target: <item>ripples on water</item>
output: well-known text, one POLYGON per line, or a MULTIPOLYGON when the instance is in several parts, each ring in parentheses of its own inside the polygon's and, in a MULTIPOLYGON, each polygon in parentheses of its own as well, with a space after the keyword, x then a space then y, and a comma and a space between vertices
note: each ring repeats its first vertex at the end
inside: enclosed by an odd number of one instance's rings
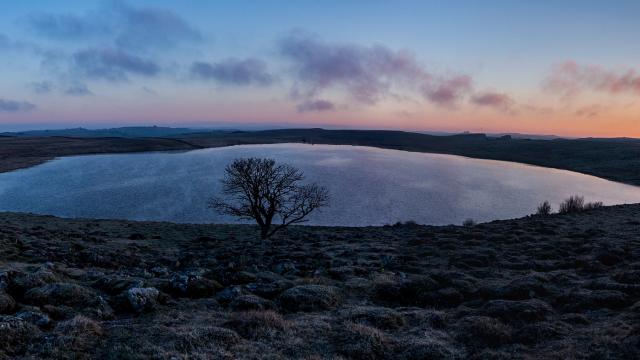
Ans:
POLYGON ((473 159, 449 155, 418 153, 354 146, 279 144, 275 145, 253 145, 208 149, 177 153, 146 153, 65 157, 31 168, 0 175, 0 210, 30 212, 68 217, 121 218, 136 220, 155 220, 202 223, 208 222, 229 223, 235 220, 215 214, 206 207, 208 197, 218 194, 224 166, 237 157, 269 157, 298 167, 304 171, 308 180, 326 186, 331 194, 331 206, 310 217, 310 224, 359 226, 384 224, 410 220, 426 224, 459 224, 467 218, 483 221, 512 218, 531 214, 540 202, 548 199, 555 207, 563 199, 574 194, 584 195, 587 201, 602 201, 607 204, 640 202, 640 188, 572 172, 498 161, 473 159))

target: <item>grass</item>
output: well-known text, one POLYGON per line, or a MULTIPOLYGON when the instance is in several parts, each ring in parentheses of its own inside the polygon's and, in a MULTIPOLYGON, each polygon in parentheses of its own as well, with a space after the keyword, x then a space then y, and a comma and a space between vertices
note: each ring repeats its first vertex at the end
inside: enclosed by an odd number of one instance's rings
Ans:
POLYGON ((634 285, 639 281, 640 245, 638 221, 640 205, 626 205, 576 213, 568 217, 559 214, 477 224, 472 229, 459 226, 399 226, 356 228, 295 226, 276 236, 263 255, 254 225, 197 225, 145 222, 84 220, 2 213, 0 219, 0 292, 15 300, 15 305, 0 316, 0 358, 135 359, 162 358, 188 359, 283 358, 316 359, 457 359, 558 358, 633 358, 640 340, 640 326, 636 320, 640 304, 640 294, 634 285), (158 289, 158 305, 142 313, 118 305, 131 287, 158 289), (220 282, 205 292, 174 292, 184 276, 189 286, 213 285, 202 279, 220 282), (38 314, 48 315, 51 323, 37 325, 38 314))

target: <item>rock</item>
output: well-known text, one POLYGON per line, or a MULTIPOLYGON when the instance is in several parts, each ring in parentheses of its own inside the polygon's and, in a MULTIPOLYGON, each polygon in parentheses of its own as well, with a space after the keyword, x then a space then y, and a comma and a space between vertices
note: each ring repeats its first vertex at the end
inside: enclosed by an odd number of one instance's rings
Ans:
POLYGON ((176 343, 177 349, 182 352, 189 353, 199 350, 203 348, 207 348, 212 344, 221 345, 224 347, 229 347, 239 343, 241 339, 237 332, 233 331, 233 330, 220 327, 211 326, 209 327, 197 327, 185 333, 177 334, 178 341, 176 343))
POLYGON ((0 271, 0 291, 5 291, 8 289, 10 282, 10 272, 8 271, 0 271))
POLYGON ((439 308, 455 307, 462 303, 464 299, 463 295, 459 291, 452 287, 446 288, 427 293, 423 293, 421 298, 417 299, 420 306, 433 306, 439 308))
POLYGON ((274 303, 270 301, 254 295, 242 295, 235 298, 229 305, 230 309, 234 311, 262 310, 267 310, 272 309, 275 307, 274 303))
POLYGON ((408 279, 394 278, 386 278, 376 281, 373 291, 377 299, 385 303, 390 304, 408 306, 423 306, 432 304, 434 300, 433 293, 441 288, 440 284, 428 275, 414 276, 408 279))
POLYGON ((126 300, 127 298, 128 307, 135 312, 140 312, 153 310, 157 305, 159 293, 157 289, 152 287, 148 288, 141 288, 137 287, 126 290, 126 300))
POLYGON ((15 316, 0 316, 0 356, 3 352, 7 355, 15 355, 21 353, 26 346, 31 342, 31 340, 39 335, 39 331, 37 327, 15 316))
POLYGON ((129 235, 128 239, 131 240, 145 240, 146 238, 143 234, 137 233, 133 233, 129 235))
POLYGON ((464 358, 460 353, 459 347, 453 345, 449 345, 436 339, 420 337, 421 338, 409 338, 400 343, 398 347, 402 351, 393 356, 399 359, 408 360, 437 359, 460 359, 464 358))
POLYGON ((563 322, 571 324, 582 325, 587 325, 591 324, 591 321, 585 316, 581 314, 575 313, 566 313, 568 314, 563 314, 560 318, 563 322))
POLYGON ((614 279, 619 282, 621 283, 630 284, 640 285, 640 270, 631 270, 627 271, 623 271, 618 273, 614 275, 614 279))
POLYGON ((151 274, 152 273, 156 276, 165 276, 169 274, 169 270, 166 267, 162 266, 157 266, 150 269, 151 274))
POLYGON ((72 317, 78 312, 71 307, 62 305, 60 306, 48 305, 44 305, 40 307, 44 312, 54 320, 58 321, 72 318, 72 317))
POLYGON ((132 288, 138 288, 143 287, 144 283, 143 279, 120 277, 102 277, 92 284, 92 286, 106 293, 111 295, 115 295, 132 288))
POLYGON ((337 266, 339 267, 335 267, 331 268, 327 271, 330 276, 334 279, 342 281, 344 281, 350 277, 353 277, 355 274, 355 270, 353 266, 337 266))
POLYGON ((280 293, 293 286, 293 283, 289 281, 276 281, 278 282, 266 283, 251 283, 244 286, 246 290, 256 295, 269 299, 273 299, 279 295, 280 293))
POLYGON ((553 310, 546 302, 535 299, 520 301, 502 300, 489 300, 481 310, 481 314, 501 319, 506 322, 520 321, 525 322, 533 322, 545 320, 553 311, 553 310))
POLYGON ((347 322, 337 330, 334 336, 334 342, 339 353, 353 359, 372 359, 387 358, 390 354, 392 344, 390 339, 380 330, 365 325, 347 322))
POLYGON ((253 340, 256 339, 272 339, 279 336, 290 327, 289 322, 283 318, 280 314, 270 310, 264 311, 245 311, 232 313, 229 319, 223 326, 233 329, 242 337, 253 340))
POLYGON ((383 307, 367 306, 360 306, 348 309, 342 313, 342 316, 355 323, 361 323, 383 329, 396 329, 405 325, 405 318, 399 313, 392 309, 383 307))
POLYGON ((192 298, 199 298, 212 296, 217 291, 223 287, 220 284, 214 280, 208 279, 199 275, 176 275, 171 279, 170 286, 170 292, 177 295, 192 298))
POLYGON ((93 305, 99 301, 97 300, 98 296, 93 290, 73 283, 54 283, 32 289, 25 293, 24 298, 27 303, 38 305, 44 305, 48 304, 55 305, 80 306, 84 307, 93 305))
POLYGON ((202 236, 195 238, 193 241, 197 243, 203 243, 216 242, 216 238, 209 236, 202 236))
POLYGON ((260 271, 255 274, 260 281, 263 282, 277 282, 285 280, 285 279, 282 275, 269 271, 260 271))
POLYGON ((517 331, 515 337, 516 341, 525 344, 535 344, 551 340, 571 334, 573 329, 568 324, 561 322, 539 322, 541 323, 528 324, 517 331))
POLYGON ((36 307, 27 307, 27 308, 16 313, 15 316, 16 317, 39 327, 43 328, 47 328, 51 324, 51 320, 49 316, 41 311, 36 307))
POLYGON ((220 304, 225 305, 229 304, 231 302, 236 298, 244 294, 242 287, 238 286, 234 286, 225 288, 221 291, 216 294, 216 299, 220 304))
POLYGON ((548 295, 549 291, 547 287, 548 280, 543 278, 541 275, 528 275, 515 279, 508 284, 498 289, 497 293, 494 296, 499 299, 514 300, 524 300, 548 295))
POLYGON ((298 275, 299 271, 294 263, 290 262, 283 262, 277 264, 273 267, 273 271, 278 274, 285 275, 298 275))
POLYGON ((283 292, 278 298, 279 306, 285 311, 291 312, 306 311, 316 311, 329 310, 335 308, 340 302, 340 296, 337 289, 331 286, 317 285, 300 285, 289 289, 283 292))
POLYGON ((561 305, 566 311, 579 312, 586 310, 592 310, 604 308, 613 309, 620 309, 632 304, 631 303, 632 299, 622 292, 614 290, 596 290, 578 289, 566 293, 560 296, 556 299, 557 303, 561 305))
POLYGON ((464 343, 476 347, 480 347, 489 346, 493 347, 510 343, 512 339, 512 328, 499 320, 491 317, 483 316, 470 316, 464 318, 458 322, 457 327, 457 337, 464 343))
POLYGON ((20 297, 27 291, 34 288, 59 281, 59 278, 51 271, 45 268, 41 268, 33 272, 19 272, 10 278, 9 293, 20 297))
POLYGON ((16 304, 14 299, 9 295, 0 290, 0 314, 7 314, 12 313, 14 309, 16 304))
MULTIPOLYGON (((72 283, 54 283, 31 289, 25 293, 24 297, 25 303, 41 306, 50 305, 58 307, 63 306, 72 308, 99 318, 109 318, 113 316, 113 311, 103 298, 91 289, 72 283)), ((68 311, 63 312, 68 313, 68 311)))
POLYGON ((244 271, 241 271, 230 274, 229 280, 229 283, 235 285, 239 285, 251 283, 256 281, 257 280, 257 276, 256 275, 249 272, 244 271))

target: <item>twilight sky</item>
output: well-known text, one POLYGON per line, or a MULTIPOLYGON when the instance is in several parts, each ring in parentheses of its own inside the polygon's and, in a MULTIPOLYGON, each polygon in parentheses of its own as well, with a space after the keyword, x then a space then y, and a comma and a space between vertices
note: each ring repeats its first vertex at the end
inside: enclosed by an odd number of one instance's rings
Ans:
POLYGON ((640 2, 635 0, 602 1, 574 0, 505 1, 350 0, 174 1, 0 0, 0 130, 78 126, 93 127, 154 124, 178 126, 238 126, 250 124, 445 131, 518 132, 581 136, 640 136, 640 2))

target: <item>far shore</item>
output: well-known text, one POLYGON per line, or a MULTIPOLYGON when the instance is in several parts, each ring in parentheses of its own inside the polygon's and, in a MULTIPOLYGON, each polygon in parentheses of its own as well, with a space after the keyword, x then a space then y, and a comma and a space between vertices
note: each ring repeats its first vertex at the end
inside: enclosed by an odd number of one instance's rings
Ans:
POLYGON ((565 139, 543 140, 519 139, 508 137, 489 137, 483 134, 471 134, 440 136, 398 131, 362 130, 285 129, 279 130, 223 132, 207 132, 160 138, 130 138, 108 137, 86 138, 62 137, 0 137, 0 172, 6 172, 35 166, 58 157, 81 155, 162 151, 190 150, 238 145, 288 143, 305 143, 335 145, 355 145, 418 152, 458 155, 472 158, 507 161, 573 171, 631 185, 640 186, 640 140, 630 139, 565 139))

